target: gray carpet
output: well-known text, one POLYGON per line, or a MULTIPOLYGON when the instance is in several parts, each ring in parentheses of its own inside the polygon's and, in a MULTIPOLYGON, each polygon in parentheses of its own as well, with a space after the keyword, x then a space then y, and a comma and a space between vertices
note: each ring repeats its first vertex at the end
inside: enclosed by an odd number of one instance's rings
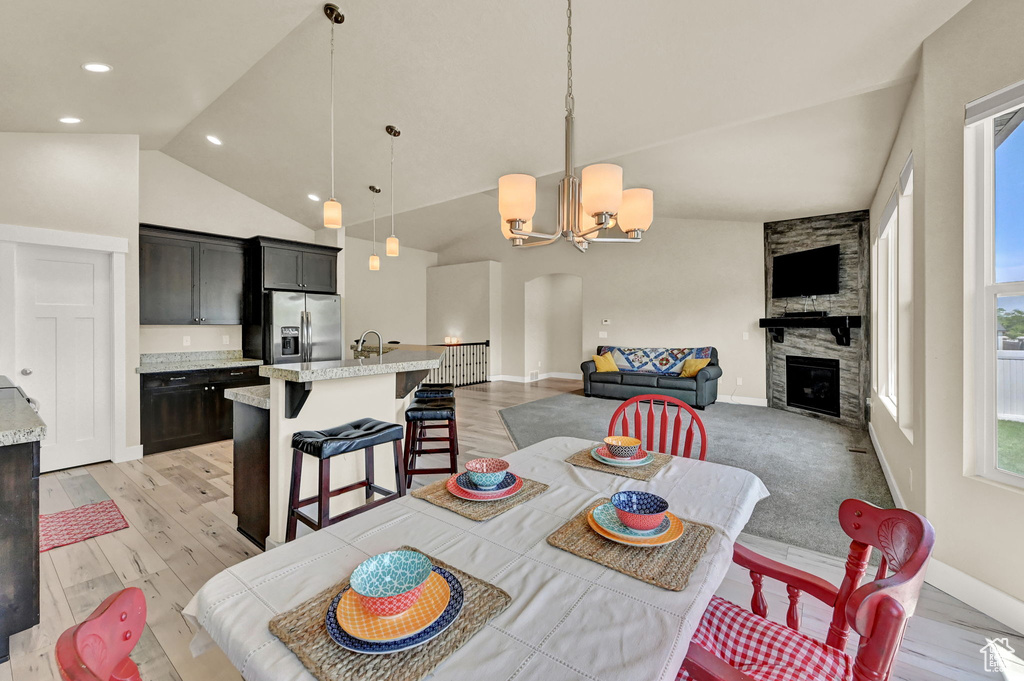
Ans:
MULTIPOLYGON (((856 497, 886 508, 895 506, 866 430, 856 430, 819 419, 773 409, 721 403, 712 405, 700 414, 708 434, 707 460, 746 469, 758 475, 772 495, 758 503, 745 532, 841 557, 848 554, 849 540, 838 525, 837 508, 843 499, 856 497), (851 452, 850 448, 863 450, 867 453, 851 452)), ((564 394, 500 410, 500 414, 516 446, 521 448, 551 437, 570 436, 600 440, 606 435, 611 416, 621 401, 586 397, 579 394, 564 394)))

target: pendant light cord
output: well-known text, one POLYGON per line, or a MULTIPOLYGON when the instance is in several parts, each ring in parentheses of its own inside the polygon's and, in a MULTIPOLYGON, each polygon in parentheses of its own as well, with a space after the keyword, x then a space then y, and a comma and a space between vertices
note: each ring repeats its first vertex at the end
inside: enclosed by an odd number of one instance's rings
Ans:
POLYGON ((331 61, 330 76, 331 80, 330 89, 331 102, 330 113, 330 122, 331 126, 330 137, 331 141, 330 145, 331 159, 331 199, 334 200, 336 195, 335 192, 335 97, 334 92, 335 70, 335 23, 332 19, 331 24, 331 61))
POLYGON ((373 211, 373 219, 372 223, 373 237, 373 247, 372 254, 376 256, 375 245, 376 247, 375 235, 375 231, 376 213, 375 209, 376 199, 376 193, 374 193, 372 201, 373 211))
POLYGON ((572 0, 567 0, 567 92, 565 100, 566 112, 569 116, 574 114, 573 76, 572 65, 572 0))
POLYGON ((391 217, 392 229, 391 236, 395 237, 395 225, 394 202, 394 149, 395 137, 391 136, 391 166, 390 170, 391 192, 391 217))

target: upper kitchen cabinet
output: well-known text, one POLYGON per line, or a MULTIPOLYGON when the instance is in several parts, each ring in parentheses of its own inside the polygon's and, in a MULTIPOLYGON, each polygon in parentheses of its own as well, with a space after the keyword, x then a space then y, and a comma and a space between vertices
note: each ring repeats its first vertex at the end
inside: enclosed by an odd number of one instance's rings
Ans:
POLYGON ((241 325, 245 264, 245 251, 241 240, 195 232, 145 225, 140 225, 140 325, 188 325, 192 324, 241 325))
POLYGON ((319 245, 288 241, 264 237, 254 237, 250 253, 254 262, 251 266, 255 276, 261 279, 260 290, 290 290, 313 293, 335 294, 337 290, 337 254, 340 249, 319 245))

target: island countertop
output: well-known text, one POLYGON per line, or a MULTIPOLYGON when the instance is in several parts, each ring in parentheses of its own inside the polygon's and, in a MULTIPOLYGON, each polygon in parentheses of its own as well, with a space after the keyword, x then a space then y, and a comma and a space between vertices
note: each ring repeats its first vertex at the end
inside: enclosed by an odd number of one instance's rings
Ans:
POLYGON ((229 400, 243 403, 260 409, 269 410, 271 402, 269 385, 259 385, 239 388, 232 388, 224 390, 224 397, 229 400))
POLYGON ((5 446, 40 441, 46 436, 46 425, 31 406, 19 389, 15 387, 6 377, 0 376, 0 446, 5 446))
POLYGON ((259 370, 260 376, 295 382, 306 382, 385 374, 394 374, 438 368, 446 348, 429 346, 400 346, 399 348, 385 354, 382 358, 376 356, 364 359, 358 359, 287 364, 263 365, 259 370))

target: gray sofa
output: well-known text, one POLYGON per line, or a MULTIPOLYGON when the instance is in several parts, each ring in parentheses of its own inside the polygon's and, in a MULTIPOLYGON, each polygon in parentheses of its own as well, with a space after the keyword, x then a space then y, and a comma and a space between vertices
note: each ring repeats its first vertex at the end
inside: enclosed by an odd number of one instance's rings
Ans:
MULTIPOLYGON (((700 410, 716 401, 718 390, 718 380, 723 373, 718 363, 717 349, 712 348, 711 361, 692 378, 685 378, 674 376, 661 376, 656 374, 618 371, 610 372, 598 372, 594 361, 590 360, 582 363, 581 368, 583 375, 585 396, 625 399, 644 394, 659 394, 677 398, 700 410)), ((602 354, 603 348, 599 347, 597 354, 602 354)))

